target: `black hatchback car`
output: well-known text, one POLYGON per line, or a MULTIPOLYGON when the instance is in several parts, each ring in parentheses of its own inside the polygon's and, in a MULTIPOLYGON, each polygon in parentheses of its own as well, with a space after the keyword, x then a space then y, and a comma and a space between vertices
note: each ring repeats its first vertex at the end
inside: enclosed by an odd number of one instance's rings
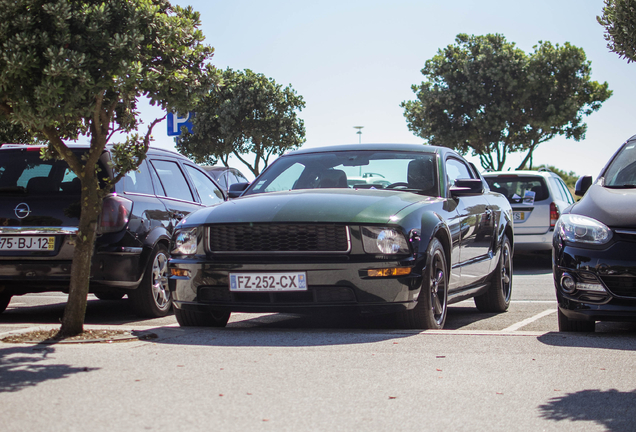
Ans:
MULTIPOLYGON (((170 151, 151 148, 138 170, 127 174, 104 200, 92 262, 90 292, 102 299, 118 299, 127 294, 139 316, 165 316, 172 306, 167 280, 168 246, 173 228, 186 215, 196 210, 226 200, 225 195, 215 182, 199 167, 181 155, 170 151)), ((41 160, 39 146, 5 144, 0 147, 0 274, 0 312, 5 310, 13 296, 42 291, 68 291, 74 240, 79 220, 80 181, 64 161, 58 160, 41 160)), ((99 164, 103 174, 112 178, 112 171, 108 163, 111 153, 107 147, 100 159, 99 164)), ((73 151, 79 154, 87 151, 88 146, 72 146, 73 151)))
POLYGON ((581 200, 568 208, 557 222, 553 239, 553 271, 558 303, 558 322, 560 331, 594 332, 596 321, 636 321, 636 134, 624 144, 609 161, 593 185, 591 176, 581 177, 577 183, 575 194, 583 196, 581 200))

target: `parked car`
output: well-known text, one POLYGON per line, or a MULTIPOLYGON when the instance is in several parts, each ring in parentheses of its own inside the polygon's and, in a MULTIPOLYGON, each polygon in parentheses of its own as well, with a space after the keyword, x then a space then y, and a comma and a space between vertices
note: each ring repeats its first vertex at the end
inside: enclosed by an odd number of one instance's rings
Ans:
POLYGON ((204 166, 200 166, 217 182, 224 191, 228 191, 232 184, 241 183, 249 183, 249 181, 238 169, 229 167, 221 166, 204 166))
POLYGON ((447 148, 417 145, 376 145, 335 146, 294 151, 278 158, 259 175, 239 198, 195 212, 179 223, 172 238, 169 285, 174 301, 176 318, 181 326, 225 326, 232 312, 318 312, 326 310, 368 314, 394 313, 400 326, 412 328, 443 328, 447 314, 447 304, 473 297, 480 311, 503 312, 509 307, 512 284, 513 227, 511 206, 503 196, 489 192, 486 182, 461 156, 447 148), (358 178, 360 183, 349 184, 348 178, 358 178), (378 179, 370 188, 369 178, 378 179))
POLYGON ((592 185, 592 176, 582 176, 577 183, 575 193, 583 198, 566 210, 557 223, 553 239, 553 270, 558 306, 558 323, 560 331, 594 332, 596 321, 636 321, 636 205, 636 135, 628 140, 613 156, 592 185))
MULTIPOLYGON (((169 241, 173 228, 184 216, 197 209, 224 201, 225 195, 209 176, 195 164, 177 153, 151 148, 138 171, 128 173, 124 179, 116 184, 112 193, 105 198, 92 263, 90 290, 100 299, 118 299, 127 294, 140 316, 162 316, 167 314, 172 306, 167 283, 167 266, 169 241)), ((64 161, 58 160, 42 160, 39 155, 40 147, 20 145, 1 145, 0 150, 0 291, 0 312, 5 310, 12 296, 45 291, 68 291, 73 253, 73 239, 78 230, 79 215, 80 181, 64 161)), ((112 155, 108 147, 100 158, 99 165, 104 176, 112 177, 113 173, 108 163, 112 155)), ((72 146, 73 151, 78 154, 86 152, 89 146, 72 146)))
POLYGON ((575 201, 570 191, 561 178, 556 174, 547 170, 534 171, 530 170, 505 171, 483 173, 483 175, 491 190, 503 194, 512 205, 515 237, 515 252, 525 252, 552 251, 552 238, 556 222, 563 211, 575 201))

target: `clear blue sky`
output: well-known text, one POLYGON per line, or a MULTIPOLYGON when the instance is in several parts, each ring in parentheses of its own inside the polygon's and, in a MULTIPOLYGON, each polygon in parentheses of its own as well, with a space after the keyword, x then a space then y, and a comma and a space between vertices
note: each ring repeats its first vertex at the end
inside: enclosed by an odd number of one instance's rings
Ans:
MULTIPOLYGON (((607 81, 614 94, 599 111, 586 118, 588 129, 585 139, 579 142, 558 138, 543 144, 535 152, 534 165, 546 163, 568 171, 596 176, 612 153, 629 137, 635 134, 636 64, 629 64, 607 49, 602 27, 596 22, 596 16, 601 14, 603 0, 536 0, 529 2, 510 0, 460 0, 378 1, 374 0, 306 1, 271 0, 180 1, 176 4, 190 5, 201 13, 203 30, 207 43, 215 48, 213 62, 218 68, 249 69, 275 79, 279 84, 290 85, 305 99, 306 107, 300 114, 307 131, 305 147, 359 142, 354 126, 363 125, 362 143, 424 143, 408 130, 400 102, 416 98, 410 85, 422 83, 421 67, 441 48, 453 43, 457 33, 476 34, 499 33, 528 53, 539 40, 561 44, 568 42, 583 48, 592 64, 592 79, 602 82, 607 81)), ((154 146, 173 148, 173 139, 167 136, 165 121, 154 129, 154 146)), ((141 114, 147 123, 163 113, 146 106, 141 114)), ((506 167, 515 167, 521 159, 521 155, 512 155, 506 167)), ((245 172, 246 168, 236 161, 230 164, 245 172)))

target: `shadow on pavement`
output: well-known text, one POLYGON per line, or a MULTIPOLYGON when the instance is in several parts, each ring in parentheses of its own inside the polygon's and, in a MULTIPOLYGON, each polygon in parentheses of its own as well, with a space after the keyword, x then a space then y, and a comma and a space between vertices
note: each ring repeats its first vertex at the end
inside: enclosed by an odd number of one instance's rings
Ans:
MULTIPOLYGON (((136 323, 150 320, 141 318, 134 313, 132 306, 128 300, 125 298, 121 300, 108 300, 88 299, 85 320, 85 324, 103 324, 114 325, 121 324, 136 323)), ((32 323, 41 324, 59 324, 62 319, 66 302, 62 301, 43 305, 32 306, 26 305, 20 305, 15 307, 11 307, 0 315, 0 324, 32 323)))
POLYGON ((572 333, 550 332, 538 337, 538 341, 547 345, 559 347, 567 347, 594 348, 626 351, 636 351, 636 340, 633 334, 624 333, 626 334, 614 333, 610 334, 604 333, 572 333))
POLYGON ((46 381, 66 378, 74 374, 84 372, 90 372, 98 368, 80 368, 62 364, 41 364, 46 360, 49 355, 54 353, 56 349, 48 345, 42 345, 19 347, 14 347, 3 349, 0 348, 0 393, 5 392, 15 392, 26 388, 35 386, 46 381))
POLYGON ((585 390, 553 398, 546 404, 539 406, 542 418, 555 421, 578 422, 582 421, 591 422, 604 426, 608 431, 619 432, 636 431, 636 390, 628 392, 623 392, 613 389, 605 391, 599 390, 585 390))

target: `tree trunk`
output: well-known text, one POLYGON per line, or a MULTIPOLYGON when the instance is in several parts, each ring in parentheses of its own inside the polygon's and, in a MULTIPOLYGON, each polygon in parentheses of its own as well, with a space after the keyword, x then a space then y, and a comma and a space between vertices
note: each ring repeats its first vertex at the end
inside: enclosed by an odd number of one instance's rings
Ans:
POLYGON ((85 169, 82 181, 81 204, 81 213, 79 223, 79 228, 75 243, 70 279, 69 296, 64 312, 60 334, 63 338, 82 334, 87 303, 91 270, 91 264, 94 248, 94 243, 98 217, 101 212, 103 202, 98 192, 99 185, 94 172, 89 174, 85 169))

